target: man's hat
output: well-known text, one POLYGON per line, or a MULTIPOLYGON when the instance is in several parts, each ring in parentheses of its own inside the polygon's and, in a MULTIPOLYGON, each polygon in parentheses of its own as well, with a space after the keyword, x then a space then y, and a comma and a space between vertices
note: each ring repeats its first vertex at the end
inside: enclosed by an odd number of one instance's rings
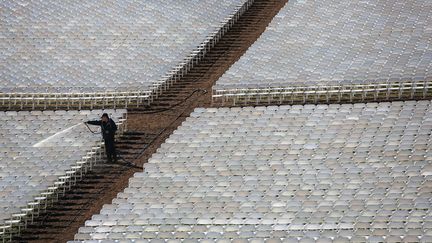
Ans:
POLYGON ((107 113, 103 113, 102 117, 110 118, 109 117, 107 113))

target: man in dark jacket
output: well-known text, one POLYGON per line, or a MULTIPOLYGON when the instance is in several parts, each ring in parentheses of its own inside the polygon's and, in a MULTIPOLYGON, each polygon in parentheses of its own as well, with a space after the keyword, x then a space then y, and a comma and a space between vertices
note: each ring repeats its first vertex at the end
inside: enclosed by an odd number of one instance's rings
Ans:
POLYGON ((99 121, 88 121, 85 123, 92 125, 97 125, 101 126, 101 131, 105 144, 106 153, 108 158, 108 161, 111 162, 114 160, 114 162, 117 162, 117 157, 115 145, 115 133, 117 130, 117 126, 114 121, 110 118, 109 117, 107 113, 104 113, 99 121))

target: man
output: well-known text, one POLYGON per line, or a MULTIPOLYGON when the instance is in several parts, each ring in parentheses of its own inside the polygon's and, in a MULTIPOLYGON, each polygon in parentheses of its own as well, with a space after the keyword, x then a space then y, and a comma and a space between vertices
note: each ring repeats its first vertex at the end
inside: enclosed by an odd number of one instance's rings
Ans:
POLYGON ((108 162, 113 162, 111 161, 117 162, 117 157, 115 145, 115 133, 117 130, 117 126, 113 120, 109 118, 108 114, 105 112, 102 116, 100 121, 88 121, 85 123, 92 125, 97 125, 101 126, 101 130, 102 136, 104 140, 106 152, 108 158, 108 162))

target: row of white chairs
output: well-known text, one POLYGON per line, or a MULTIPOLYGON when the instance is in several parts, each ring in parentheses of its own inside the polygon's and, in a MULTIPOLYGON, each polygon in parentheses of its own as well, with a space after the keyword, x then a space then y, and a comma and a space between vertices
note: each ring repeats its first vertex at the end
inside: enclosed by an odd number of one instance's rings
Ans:
POLYGON ((104 112, 109 113, 119 126, 119 134, 126 128, 125 118, 126 110, 100 110, 86 111, 75 111, 18 112, 12 111, 0 112, 1 121, 0 126, 0 177, 0 241, 10 240, 14 234, 18 234, 44 210, 68 190, 89 170, 102 159, 103 147, 100 134, 94 134, 89 132, 83 121, 99 119, 104 112))
MULTIPOLYGON (((226 91, 227 95, 241 95, 242 90, 278 88, 297 86, 347 86, 365 84, 371 85, 398 82, 417 82, 432 81, 432 43, 430 37, 432 19, 429 14, 432 7, 429 1, 423 0, 400 3, 389 0, 380 2, 362 1, 343 2, 336 0, 326 0, 318 3, 313 1, 291 1, 281 10, 258 40, 248 50, 217 82, 214 91, 226 91)), ((272 94, 263 90, 263 96, 271 96, 272 94)))
POLYGON ((428 241, 432 235, 431 199, 432 175, 431 159, 432 105, 430 101, 408 101, 404 102, 365 103, 333 105, 278 106, 231 108, 198 108, 191 115, 165 142, 145 165, 143 172, 137 173, 129 181, 129 186, 81 227, 75 237, 76 241, 92 241, 96 242, 117 241, 163 240, 167 242, 256 240, 260 242, 276 238, 298 240, 305 238, 314 242, 385 241, 428 241))
POLYGON ((2 62, 2 78, 0 104, 5 103, 10 108, 30 104, 30 106, 50 106, 66 103, 73 107, 87 103, 95 107, 125 107, 131 104, 136 105, 143 100, 149 102, 171 85, 200 61, 203 57, 251 5, 253 0, 218 1, 210 0, 194 2, 186 1, 180 2, 155 0, 144 2, 129 0, 120 6, 114 1, 106 0, 102 3, 91 1, 84 4, 74 1, 63 4, 59 4, 54 1, 37 1, 26 4, 20 4, 16 1, 2 2, 0 7, 5 10, 1 13, 5 26, 0 35, 6 40, 0 44, 0 50, 5 57, 2 62))

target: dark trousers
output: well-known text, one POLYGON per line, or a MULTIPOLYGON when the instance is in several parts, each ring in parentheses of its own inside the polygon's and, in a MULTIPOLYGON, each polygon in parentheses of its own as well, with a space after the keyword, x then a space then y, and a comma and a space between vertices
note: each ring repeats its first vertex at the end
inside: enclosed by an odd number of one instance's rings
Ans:
POLYGON ((105 146, 107 157, 109 162, 112 162, 114 160, 116 163, 117 159, 117 155, 115 146, 115 142, 114 139, 106 139, 105 141, 104 139, 105 145, 105 146))

